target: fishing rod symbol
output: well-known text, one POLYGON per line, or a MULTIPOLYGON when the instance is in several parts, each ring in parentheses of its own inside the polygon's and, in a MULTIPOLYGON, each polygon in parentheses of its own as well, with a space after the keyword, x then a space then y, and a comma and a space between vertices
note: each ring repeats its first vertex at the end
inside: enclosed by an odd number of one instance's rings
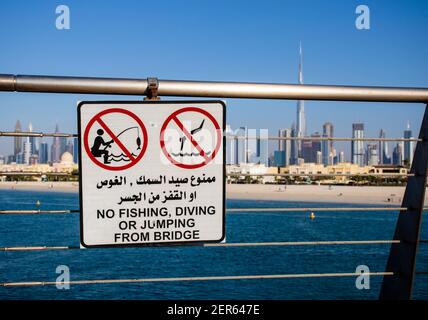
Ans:
MULTIPOLYGON (((110 146, 114 143, 113 139, 107 142, 103 139, 102 135, 104 134, 104 129, 97 129, 97 136, 94 140, 93 146, 91 148, 91 152, 94 157, 103 157, 104 164, 110 164, 109 156, 114 156, 106 149, 112 147, 110 146), (100 148, 105 147, 102 149, 100 148)), ((137 146, 137 150, 141 150, 141 144, 140 131, 138 126, 134 126, 125 129, 119 133, 116 137, 117 138, 124 133, 129 130, 133 129, 137 129, 137 137, 136 142, 137 146)), ((121 160, 119 160, 113 160, 117 162, 121 160)), ((124 156, 122 154, 120 157, 124 156)))

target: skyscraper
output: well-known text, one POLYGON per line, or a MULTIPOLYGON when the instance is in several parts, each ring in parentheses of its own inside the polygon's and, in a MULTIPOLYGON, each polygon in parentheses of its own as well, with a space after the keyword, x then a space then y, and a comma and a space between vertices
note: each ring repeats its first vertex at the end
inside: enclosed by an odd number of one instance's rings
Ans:
MULTIPOLYGON (((22 137, 14 137, 14 155, 16 158, 17 154, 18 154, 22 152, 22 137)), ((19 119, 16 123, 15 128, 15 132, 21 132, 21 125, 19 119)))
MULTIPOLYGON (((284 156, 284 166, 286 166, 290 165, 291 149, 291 140, 279 140, 278 145, 278 151, 282 151, 285 153, 284 156)), ((287 128, 283 129, 280 129, 278 133, 279 138, 280 137, 285 138, 291 137, 291 130, 287 128)))
POLYGON ((247 127, 243 126, 245 127, 240 127, 237 131, 236 135, 237 139, 237 164, 244 164, 248 163, 248 136, 247 127))
MULTIPOLYGON (((390 164, 391 162, 391 158, 389 154, 388 142, 384 141, 379 141, 378 146, 379 163, 382 164, 390 164)), ((382 128, 380 131, 379 138, 385 139, 386 138, 386 134, 384 130, 382 128)))
POLYGON ((258 161, 255 161, 260 164, 264 164, 265 166, 269 166, 268 159, 268 137, 267 130, 265 129, 259 129, 259 133, 257 138, 256 141, 256 157, 258 161))
MULTIPOLYGON (((232 165, 237 164, 237 140, 230 125, 226 125, 226 132, 225 130, 226 138, 226 164, 230 164, 232 165)), ((76 148, 76 140, 75 142, 75 150, 76 148)))
MULTIPOLYGON (((328 137, 333 137, 334 135, 334 127, 332 123, 331 122, 327 122, 323 124, 323 134, 328 137)), ((333 141, 331 140, 332 141, 328 141, 329 145, 330 145, 330 149, 333 149, 333 141)))
POLYGON ((401 143, 397 143, 397 144, 393 151, 393 164, 397 165, 401 165, 403 164, 402 159, 403 161, 403 147, 401 143))
MULTIPOLYGON (((322 148, 322 144, 320 140, 319 139, 316 139, 312 140, 312 149, 311 162, 313 162, 317 163, 318 157, 318 152, 322 153, 321 152, 322 148)), ((311 135, 312 138, 320 138, 321 136, 319 132, 316 132, 311 135)), ((321 162, 322 164, 322 161, 321 162)))
POLYGON ((226 140, 226 164, 235 164, 232 162, 233 154, 233 144, 234 140, 233 138, 231 126, 228 124, 226 124, 225 134, 226 140))
POLYGON ((268 129, 248 129, 247 132, 248 141, 247 144, 247 161, 251 163, 263 164, 268 166, 268 129))
MULTIPOLYGON (((321 149, 323 160, 323 164, 326 165, 331 165, 334 163, 330 163, 330 156, 333 150, 333 141, 326 140, 322 140, 322 149, 321 149)), ((333 124, 329 122, 325 122, 323 126, 323 137, 328 138, 334 137, 333 136, 333 124)))
POLYGON ((274 152, 274 165, 278 167, 282 167, 286 166, 286 156, 285 151, 281 151, 277 150, 275 151, 274 152))
POLYGON ((339 157, 338 162, 340 163, 344 163, 345 161, 345 156, 344 151, 340 151, 339 153, 339 157))
MULTIPOLYGON (((290 162, 293 165, 298 163, 299 154, 298 153, 298 141, 296 140, 292 140, 291 143, 290 162)), ((291 127, 291 136, 293 137, 297 137, 297 132, 295 123, 293 123, 291 127)))
MULTIPOLYGON (((30 151, 32 155, 36 155, 37 153, 36 137, 29 137, 29 140, 31 144, 31 149, 30 151)), ((29 124, 29 132, 33 132, 33 127, 31 121, 29 124)))
POLYGON ((74 163, 78 163, 78 153, 79 151, 78 138, 74 138, 73 149, 73 161, 74 163))
POLYGON ((48 163, 49 159, 48 158, 48 144, 45 142, 41 142, 39 148, 39 163, 45 164, 48 163))
MULTIPOLYGON (((52 163, 58 163, 60 160, 62 153, 63 153, 61 149, 61 138, 59 137, 54 137, 53 140, 53 142, 51 146, 51 159, 52 163)), ((55 131, 55 133, 59 133, 59 129, 58 124, 56 124, 55 131)))
POLYGON ((322 153, 321 151, 317 151, 316 156, 316 164, 322 164, 322 153))
POLYGON ((68 141, 66 145, 66 152, 68 152, 73 155, 74 149, 73 151, 74 147, 73 149, 73 143, 72 141, 68 141))
MULTIPOLYGON (((306 121, 305 116, 304 101, 300 99, 297 103, 297 113, 296 136, 299 137, 304 137, 306 134, 306 121)), ((303 69, 302 71, 303 66, 302 47, 300 42, 299 53, 299 61, 298 82, 299 84, 303 84, 303 69)), ((302 140, 298 140, 297 143, 297 158, 302 156, 302 140)))
POLYGON ((304 140, 302 141, 301 158, 303 158, 306 163, 315 162, 316 158, 315 160, 313 159, 312 146, 312 140, 304 140))
MULTIPOLYGON (((351 145, 352 157, 352 162, 353 164, 357 164, 360 166, 364 166, 365 164, 364 157, 365 159, 364 145, 363 141, 359 140, 353 140, 351 145)), ((355 138, 364 138, 364 124, 362 123, 353 123, 352 126, 353 134, 352 132, 352 137, 355 138)))
MULTIPOLYGON (((414 145, 414 141, 404 141, 404 145, 403 156, 404 161, 409 165, 410 167, 413 161, 414 145)), ((412 136, 412 132, 410 128, 410 124, 408 121, 406 130, 404 132, 404 137, 405 139, 409 139, 413 138, 412 136)))
POLYGON ((26 140, 24 141, 23 154, 23 163, 27 165, 31 164, 30 163, 31 151, 31 146, 30 137, 26 137, 26 140))
MULTIPOLYGON (((329 141, 326 140, 322 140, 321 144, 322 146, 321 152, 322 154, 322 163, 325 165, 330 165, 329 160, 330 155, 331 151, 329 141)), ((323 136, 323 137, 327 137, 324 133, 323 136)))
POLYGON ((378 145, 376 144, 368 144, 367 147, 367 154, 366 156, 367 160, 367 164, 370 166, 374 166, 379 164, 379 162, 378 149, 377 151, 378 145))
POLYGON ((62 155, 62 154, 66 152, 67 152, 67 138, 65 137, 59 137, 60 145, 60 159, 62 155))

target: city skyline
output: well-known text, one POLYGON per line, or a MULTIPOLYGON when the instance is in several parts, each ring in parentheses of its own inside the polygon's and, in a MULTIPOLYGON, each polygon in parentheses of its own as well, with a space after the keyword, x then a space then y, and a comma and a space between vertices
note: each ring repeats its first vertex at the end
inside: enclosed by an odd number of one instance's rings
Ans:
MULTIPOLYGON (((272 148, 273 144, 267 140, 258 138, 267 138, 270 130, 260 128, 250 129, 244 124, 235 133, 230 124, 227 125, 225 134, 235 138, 226 142, 226 164, 253 163, 259 163, 267 166, 271 165, 286 166, 290 164, 298 164, 305 162, 322 164, 326 166, 334 164, 344 160, 362 166, 369 164, 373 165, 382 164, 402 164, 406 161, 411 164, 413 157, 414 143, 410 141, 403 142, 401 146, 398 144, 394 146, 392 154, 389 154, 389 142, 381 141, 372 144, 361 141, 350 141, 350 152, 345 151, 342 144, 339 150, 334 147, 334 141, 320 140, 313 140, 308 138, 326 137, 334 137, 334 124, 329 120, 322 125, 322 130, 308 130, 306 124, 305 105, 303 100, 298 100, 296 106, 296 121, 291 123, 291 128, 284 127, 279 129, 278 136, 304 138, 308 136, 307 140, 278 140, 278 148, 272 148)), ((34 137, 15 137, 13 159, 8 154, 6 162, 14 162, 27 164, 36 162, 45 163, 49 162, 54 163, 59 162, 62 154, 67 151, 72 154, 75 161, 77 163, 76 145, 64 137, 53 137, 51 147, 47 146, 43 147, 42 153, 39 152, 39 141, 34 137), (30 156, 37 156, 37 159, 30 160, 30 156), (45 154, 47 149, 50 154, 45 154)), ((352 138, 365 138, 365 126, 363 122, 352 122, 352 138)), ((303 85, 303 54, 302 43, 299 42, 298 77, 298 84, 303 85)), ((403 138, 413 138, 409 120, 405 128, 403 138)), ((20 132, 22 128, 19 118, 15 126, 15 131, 20 132)), ((386 131, 380 127, 380 138, 386 138, 386 131)), ((30 120, 28 131, 33 132, 32 122, 30 120)), ((59 133, 59 126, 56 124, 54 133, 59 133)))
MULTIPOLYGON (((132 78, 144 78, 154 76, 160 79, 209 80, 279 83, 297 83, 299 48, 300 40, 304 51, 304 84, 325 84, 383 86, 426 87, 427 51, 426 34, 428 2, 416 2, 410 7, 406 1, 395 1, 385 6, 376 1, 365 1, 373 14, 371 29, 362 31, 355 28, 355 1, 332 1, 327 5, 312 1, 292 1, 270 2, 264 5, 239 1, 196 2, 185 8, 178 3, 128 3, 130 16, 117 16, 117 10, 113 4, 97 1, 88 4, 71 0, 66 4, 70 6, 72 21, 70 30, 60 31, 55 28, 55 12, 56 2, 47 0, 40 3, 25 2, 25 11, 21 1, 7 2, 2 6, 0 25, 4 30, 12 29, 13 33, 4 32, 1 36, 3 49, 0 53, 0 68, 3 73, 132 78), (149 51, 147 41, 136 41, 148 25, 157 25, 156 36, 149 36, 153 41, 149 51), (205 18, 208 12, 221 15, 222 24, 205 18), (81 15, 89 9, 92 14, 81 15), (174 28, 164 28, 166 23, 174 28), (155 17, 149 12, 158 12, 155 17)), ((305 101, 306 128, 321 128, 324 123, 330 121, 335 125, 335 136, 351 137, 352 122, 365 122, 366 137, 377 137, 382 127, 390 137, 401 137, 403 129, 403 120, 410 120, 415 134, 419 131, 424 104, 386 103, 366 103, 305 101)), ((3 131, 13 130, 18 115, 23 124, 33 123, 35 131, 51 132, 57 122, 63 132, 77 133, 76 104, 82 100, 137 100, 142 97, 64 94, 4 93, 0 97, 0 103, 11 112, 5 112, 0 119, 0 126, 3 131)), ((244 125, 250 128, 266 128, 273 134, 285 126, 289 128, 296 115, 296 101, 227 99, 227 122, 235 128, 244 125)), ((13 145, 8 137, 0 138, 0 154, 12 153, 13 145)), ((339 141, 336 146, 341 149, 339 141)))
MULTIPOLYGON (((311 139, 316 138, 334 137, 334 124, 330 122, 325 122, 322 128, 322 134, 316 131, 302 140, 303 163, 316 163, 326 165, 332 165, 341 162, 348 162, 357 164, 361 166, 370 165, 386 165, 390 164, 401 165, 412 165, 415 141, 354 141, 347 142, 349 146, 349 153, 344 150, 334 148, 335 141, 311 139)), ((299 163, 292 163, 292 143, 297 140, 270 140, 270 144, 258 137, 292 137, 292 130, 288 128, 280 129, 277 134, 269 134, 268 129, 254 129, 242 126, 235 130, 227 123, 226 130, 226 164, 267 163, 271 166, 281 163, 277 166, 286 166, 299 163), (261 148, 268 148, 267 152, 261 154, 264 159, 251 161, 253 152, 260 156, 261 148)), ((363 122, 352 123, 352 138, 370 138, 365 135, 365 126, 363 122)), ((408 121, 402 135, 396 138, 414 139, 415 137, 408 121)), ((388 137, 384 128, 379 128, 379 139, 392 138, 388 137)))
MULTIPOLYGON (((56 137, 20 136, 13 136, 13 153, 7 154, 0 154, 0 160, 2 164, 8 164, 12 163, 30 165, 39 164, 59 163, 64 153, 69 152, 73 157, 73 162, 77 163, 78 156, 77 151, 78 151, 77 138, 71 138, 55 136, 56 137), (51 143, 48 142, 50 139, 51 143)), ((32 122, 29 122, 28 126, 28 130, 22 130, 21 120, 17 119, 14 132, 34 132, 32 122)), ((60 133, 58 124, 56 124, 54 133, 60 133)))
MULTIPOLYGON (((269 165, 286 166, 290 164, 313 163, 322 164, 326 166, 336 164, 339 160, 351 162, 360 166, 386 164, 395 164, 400 165, 404 163, 411 164, 413 159, 414 141, 399 142, 393 149, 401 153, 393 157, 389 153, 389 143, 385 141, 379 141, 375 143, 369 143, 359 140, 352 140, 350 144, 350 150, 349 154, 342 149, 338 150, 334 147, 334 141, 310 139, 321 137, 325 138, 334 137, 334 125, 329 120, 322 125, 322 135, 315 129, 310 135, 306 123, 305 106, 304 101, 298 100, 296 107, 296 121, 291 123, 291 128, 282 127, 278 131, 278 137, 295 137, 300 139, 278 141, 278 148, 269 151, 269 144, 266 140, 254 139, 253 133, 257 130, 265 130, 265 137, 269 136, 267 129, 250 129, 246 126, 241 126, 235 135, 231 126, 227 124, 226 134, 230 137, 237 137, 228 140, 226 149, 229 154, 226 159, 227 164, 254 163, 269 165), (301 139, 307 137, 309 139, 301 139)), ((352 122, 352 138, 365 138, 365 126, 363 122, 352 122)), ((298 79, 298 84, 303 85, 303 58, 302 45, 300 41, 299 46, 298 79)), ((413 137, 408 120, 403 137, 408 139, 413 137)), ((380 127, 380 138, 386 138, 386 131, 380 127)))
MULTIPOLYGON (((362 165, 370 163, 370 151, 375 152, 376 164, 403 164, 405 160, 412 164, 415 141, 378 141, 371 143, 364 141, 350 141, 349 146, 349 151, 334 148, 335 141, 309 139, 320 137, 334 137, 334 123, 327 122, 322 125, 321 135, 319 130, 313 130, 312 134, 306 135, 307 139, 302 140, 303 152, 302 157, 306 162, 321 163, 325 165, 330 165, 341 160, 362 165)), ((293 150, 292 145, 296 140, 267 140, 268 136, 275 136, 275 134, 270 134, 268 129, 258 128, 250 128, 242 126, 235 130, 227 123, 225 135, 231 137, 237 137, 237 139, 227 139, 226 144, 226 164, 251 163, 260 163, 268 166, 276 156, 281 157, 285 166, 298 163, 292 161, 293 150), (275 155, 275 151, 285 151, 289 156, 275 155)), ((25 137, 17 136, 12 139, 13 153, 9 154, 0 154, 1 159, 6 163, 14 162, 28 164, 36 160, 30 160, 30 156, 37 156, 36 163, 58 163, 63 153, 68 151, 73 157, 73 161, 77 164, 77 138, 55 137, 48 138, 51 144, 46 141, 47 137, 25 137)), ((366 138, 364 122, 352 123, 352 138, 366 138)), ((288 128, 278 129, 277 137, 293 137, 293 130, 288 128)), ((408 120, 401 138, 415 138, 408 120)), ((15 125, 14 132, 23 132, 21 122, 18 118, 15 125)), ((379 138, 387 138, 386 131, 380 127, 379 138)), ((29 121, 28 132, 33 132, 33 124, 29 121)), ((54 133, 61 133, 56 123, 54 133)))

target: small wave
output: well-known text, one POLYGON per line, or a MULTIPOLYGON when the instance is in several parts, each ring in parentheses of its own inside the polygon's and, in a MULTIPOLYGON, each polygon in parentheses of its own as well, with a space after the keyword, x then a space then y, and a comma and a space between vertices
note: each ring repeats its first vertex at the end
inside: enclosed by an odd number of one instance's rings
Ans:
MULTIPOLYGON (((112 158, 110 159, 115 158, 119 158, 123 157, 128 158, 128 156, 126 154, 122 153, 117 155, 113 154, 111 154, 109 155, 109 159, 112 158)), ((133 153, 130 154, 134 157, 137 157, 137 155, 133 153)))
POLYGON ((114 162, 118 162, 125 161, 123 162, 128 162, 131 160, 128 158, 122 158, 118 159, 109 159, 109 160, 114 162))
MULTIPOLYGON (((118 162, 129 162, 130 160, 130 159, 126 154, 122 153, 118 155, 112 154, 109 155, 108 158, 109 161, 118 162)), ((133 153, 130 154, 135 158, 138 156, 133 153)))

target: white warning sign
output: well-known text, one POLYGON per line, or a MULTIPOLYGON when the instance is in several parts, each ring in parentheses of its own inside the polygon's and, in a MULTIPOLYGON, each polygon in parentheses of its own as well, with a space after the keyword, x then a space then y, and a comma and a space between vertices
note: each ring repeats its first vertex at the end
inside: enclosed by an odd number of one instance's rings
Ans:
POLYGON ((213 242, 223 241, 225 234, 224 220, 225 214, 225 151, 223 137, 225 122, 225 104, 221 101, 156 101, 120 102, 81 102, 78 106, 80 187, 81 227, 81 246, 86 247, 102 247, 159 245, 213 242))

